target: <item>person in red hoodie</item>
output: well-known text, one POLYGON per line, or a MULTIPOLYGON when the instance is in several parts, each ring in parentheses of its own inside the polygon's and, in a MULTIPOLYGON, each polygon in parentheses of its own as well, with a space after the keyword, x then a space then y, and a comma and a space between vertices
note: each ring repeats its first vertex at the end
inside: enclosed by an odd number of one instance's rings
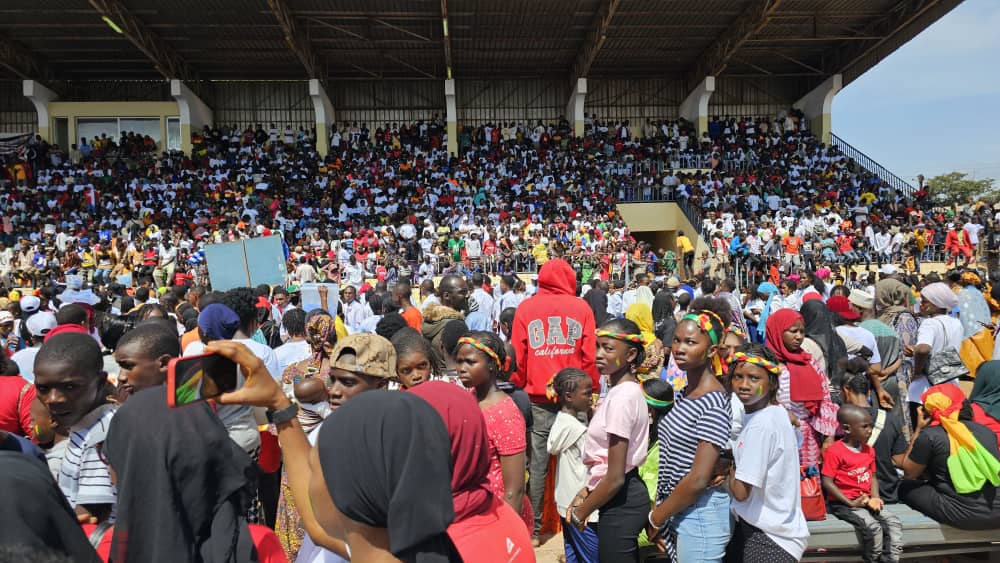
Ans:
POLYGON ((592 378, 594 390, 600 388, 599 374, 595 364, 596 346, 596 325, 592 310, 576 293, 576 273, 566 261, 554 258, 543 265, 538 274, 539 289, 536 295, 526 300, 516 309, 511 335, 511 342, 516 355, 517 370, 511 377, 512 383, 524 389, 530 397, 533 422, 531 433, 529 473, 529 497, 535 512, 535 533, 539 530, 548 460, 547 442, 550 429, 560 408, 546 394, 547 384, 557 372, 568 367, 582 369, 592 378))

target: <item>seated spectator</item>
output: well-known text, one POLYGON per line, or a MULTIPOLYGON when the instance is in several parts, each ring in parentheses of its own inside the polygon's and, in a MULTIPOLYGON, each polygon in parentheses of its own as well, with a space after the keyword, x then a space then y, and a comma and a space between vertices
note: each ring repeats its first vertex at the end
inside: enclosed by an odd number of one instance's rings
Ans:
POLYGON ((868 563, 887 560, 898 561, 903 550, 901 521, 885 507, 885 502, 880 498, 876 469, 875 452, 868 443, 871 436, 873 421, 867 409, 846 403, 840 408, 836 417, 845 436, 825 450, 823 455, 822 480, 830 511, 839 518, 851 524, 861 539, 862 559, 868 563))
POLYGON ((922 409, 918 410, 917 426, 902 466, 904 481, 900 488, 900 497, 903 502, 938 522, 962 529, 979 530, 994 529, 1000 526, 1000 500, 997 496, 997 487, 1000 483, 1000 455, 995 434, 989 429, 974 422, 972 410, 958 386, 945 383, 928 388, 921 397, 922 409))
POLYGON ((973 420, 977 423, 987 427, 997 434, 998 440, 1000 440, 1000 361, 994 360, 981 365, 977 371, 977 376, 969 398, 970 404, 973 411, 973 420))

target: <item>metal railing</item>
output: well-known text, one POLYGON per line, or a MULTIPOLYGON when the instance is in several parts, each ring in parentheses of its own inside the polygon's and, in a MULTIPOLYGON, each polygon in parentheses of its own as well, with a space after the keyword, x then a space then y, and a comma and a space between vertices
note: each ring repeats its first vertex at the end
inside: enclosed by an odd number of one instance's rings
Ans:
POLYGON ((901 190, 905 195, 910 195, 916 191, 916 188, 881 165, 877 162, 836 135, 831 133, 831 137, 832 145, 842 152, 847 157, 881 179, 887 184, 894 189, 901 190))

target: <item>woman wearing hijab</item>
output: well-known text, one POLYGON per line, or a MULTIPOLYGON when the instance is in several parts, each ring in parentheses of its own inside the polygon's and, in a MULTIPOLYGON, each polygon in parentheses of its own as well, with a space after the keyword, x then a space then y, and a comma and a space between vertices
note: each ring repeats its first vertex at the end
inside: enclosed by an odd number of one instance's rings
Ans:
MULTIPOLYGON (((330 356, 337 339, 334 320, 325 310, 316 309, 310 312, 306 322, 306 340, 311 350, 311 357, 293 364, 286 369, 282 376, 282 383, 287 393, 291 393, 295 384, 303 380, 317 378, 327 384, 330 365, 330 356)), ((295 559, 302 545, 305 535, 305 530, 300 520, 297 508, 290 489, 287 470, 283 466, 282 471, 275 530, 289 559, 295 559)), ((307 434, 324 420, 312 410, 300 409, 298 413, 299 422, 307 434)))
POLYGON ((922 407, 918 412, 918 422, 912 441, 901 466, 904 479, 900 487, 900 500, 938 522, 961 529, 976 530, 997 529, 1000 525, 1000 500, 997 496, 997 487, 1000 483, 1000 455, 995 434, 989 429, 973 421, 973 410, 959 387, 945 383, 928 388, 921 396, 922 407))
POLYGON ((978 423, 992 430, 1000 441, 1000 361, 993 360, 982 364, 977 371, 977 376, 970 395, 969 399, 973 413, 973 420, 978 423))
POLYGON ((273 534, 262 536, 262 541, 255 542, 245 517, 254 492, 255 463, 229 436, 224 426, 206 402, 178 409, 169 408, 165 401, 165 387, 159 386, 136 393, 118 410, 110 425, 101 453, 114 470, 118 490, 117 519, 112 534, 112 559, 117 563, 149 563, 183 561, 217 562, 284 561, 284 556, 273 534))
POLYGON ((322 526, 347 540, 354 561, 385 561, 389 555, 405 562, 424 563, 442 563, 462 560, 447 532, 455 517, 451 486, 450 439, 443 420, 427 402, 412 394, 377 390, 361 394, 334 411, 320 430, 318 442, 312 456, 311 503, 322 526))
POLYGON ((448 529, 448 534, 464 561, 481 561, 485 563, 509 562, 508 552, 518 551, 514 561, 534 561, 530 537, 525 527, 516 525, 524 521, 507 503, 493 495, 489 488, 488 474, 490 465, 488 454, 489 448, 486 425, 481 410, 472 395, 455 385, 441 381, 432 381, 412 388, 409 392, 423 399, 437 411, 445 423, 450 439, 452 473, 451 480, 452 501, 455 517, 448 529), (506 545, 508 538, 515 544, 513 550, 506 545))
POLYGON ((0 505, 0 545, 22 548, 29 553, 49 552, 67 557, 74 562, 99 563, 100 559, 84 534, 72 509, 45 465, 40 461, 22 453, 11 451, 0 451, 0 487, 5 499, 0 505))
POLYGON ((780 309, 768 317, 766 329, 766 345, 774 351, 781 364, 781 373, 779 378, 780 390, 778 396, 779 403, 796 416, 800 424, 798 430, 803 437, 799 451, 800 465, 819 467, 823 441, 832 439, 838 427, 836 419, 837 405, 831 401, 829 381, 822 366, 801 346, 805 338, 804 321, 799 313, 790 309, 780 309))
POLYGON ((635 298, 637 303, 642 303, 649 307, 652 307, 654 296, 652 290, 646 285, 639 285, 635 291, 635 298))
POLYGON ((666 289, 660 289, 655 296, 651 310, 654 322, 654 332, 661 342, 667 345, 672 344, 674 330, 676 327, 676 318, 674 317, 675 299, 673 293, 666 289))
POLYGON ((636 301, 626 309, 625 318, 635 323, 639 328, 643 339, 645 358, 643 362, 637 369, 637 376, 641 380, 659 376, 664 364, 665 355, 663 343, 654 334, 654 324, 650 306, 636 301))
POLYGON ((977 368, 984 362, 993 359, 994 339, 992 333, 992 319, 987 301, 980 289, 982 282, 978 275, 973 272, 965 272, 961 274, 959 283, 964 287, 957 293, 959 304, 959 318, 963 327, 963 340, 960 354, 970 372, 970 377, 977 378, 977 368))
POLYGON ((773 283, 768 281, 760 284, 757 288, 757 293, 764 302, 758 320, 756 331, 760 340, 764 340, 768 318, 774 312, 773 303, 775 297, 779 292, 779 288, 773 283))
POLYGON ((845 372, 841 359, 846 360, 848 356, 845 343, 835 330, 832 315, 826 305, 819 299, 811 299, 802 304, 800 312, 804 321, 805 338, 802 344, 803 350, 810 354, 818 365, 822 366, 830 384, 831 399, 836 403, 840 404, 840 390, 843 384, 845 372))
MULTIPOLYGON (((907 392, 907 400, 910 404, 911 420, 917 421, 916 409, 922 401, 921 397, 930 386, 926 373, 930 358, 950 348, 956 351, 960 350, 963 337, 963 328, 961 322, 949 314, 958 306, 958 298, 949 286, 941 282, 935 282, 924 287, 921 291, 920 311, 924 318, 919 326, 915 344, 904 348, 904 354, 913 357, 913 374, 907 392)), ((956 386, 958 381, 952 381, 956 386)))
MULTIPOLYGON (((913 312, 912 301, 912 292, 909 286, 894 278, 888 278, 879 281, 875 287, 875 297, 876 311, 880 320, 894 330, 899 336, 902 350, 916 345, 919 326, 919 322, 913 312)), ((908 389, 913 376, 913 356, 904 354, 899 368, 896 372, 897 384, 901 398, 905 400, 908 394, 908 389)), ((903 424, 904 432, 908 437, 913 427, 910 409, 900 408, 903 424)))

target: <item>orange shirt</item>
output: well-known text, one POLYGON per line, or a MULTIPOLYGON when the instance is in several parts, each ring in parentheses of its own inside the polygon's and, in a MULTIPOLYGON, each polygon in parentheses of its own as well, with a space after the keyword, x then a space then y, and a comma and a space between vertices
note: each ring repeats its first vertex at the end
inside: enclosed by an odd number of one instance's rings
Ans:
POLYGON ((785 252, 789 254, 798 254, 800 248, 802 244, 802 239, 797 236, 788 236, 783 240, 784 244, 785 252))
POLYGON ((411 307, 404 310, 401 315, 410 327, 414 328, 415 330, 420 331, 422 323, 422 315, 419 309, 415 307, 411 307))
POLYGON ((186 332, 181 336, 181 348, 182 352, 190 343, 200 340, 199 332, 197 328, 186 332))

